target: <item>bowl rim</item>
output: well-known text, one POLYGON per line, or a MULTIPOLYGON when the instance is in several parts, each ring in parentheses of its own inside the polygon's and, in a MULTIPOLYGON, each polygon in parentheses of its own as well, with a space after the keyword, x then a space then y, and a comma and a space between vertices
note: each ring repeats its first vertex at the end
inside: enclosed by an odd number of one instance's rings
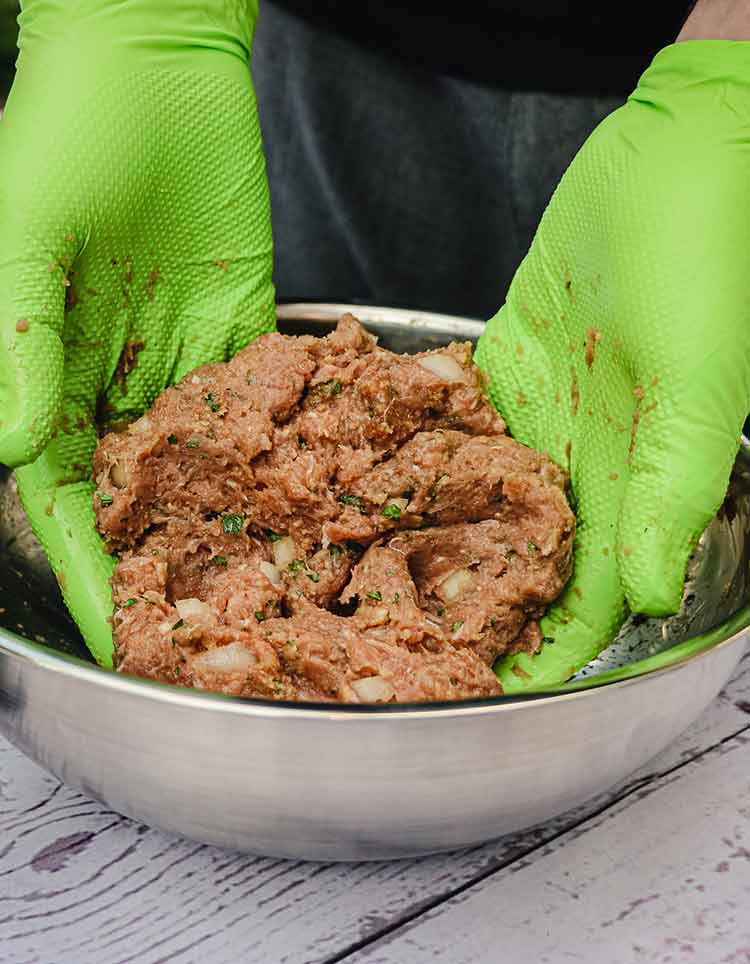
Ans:
POLYGON ((134 697, 187 708, 249 717, 324 720, 357 719, 361 721, 442 718, 446 716, 474 716, 593 698, 598 694, 609 694, 614 690, 632 686, 675 672, 721 649, 730 647, 747 634, 750 611, 747 607, 710 632, 683 642, 680 647, 692 642, 694 651, 665 665, 638 671, 639 662, 626 668, 634 671, 625 678, 608 681, 605 673, 552 689, 482 698, 436 702, 389 704, 300 703, 234 696, 198 690, 120 674, 115 671, 25 639, 0 627, 0 667, 4 656, 15 657, 35 670, 53 673, 134 697), (730 634, 716 640, 724 626, 733 626, 730 634))
MULTIPOLYGON (((745 606, 711 630, 683 641, 658 654, 615 669, 529 692, 460 700, 391 704, 303 703, 234 696, 193 689, 125 675, 21 636, 0 626, 0 667, 4 656, 13 657, 41 672, 51 672, 118 692, 167 704, 252 717, 307 719, 411 720, 435 717, 478 715, 594 697, 596 693, 633 685, 676 671, 716 650, 734 645, 750 626, 750 606, 745 606)), ((277 303, 277 316, 280 321, 301 321, 329 325, 346 312, 354 311, 362 313, 364 323, 372 323, 378 318, 389 324, 417 329, 427 327, 448 330, 457 323, 477 337, 486 323, 479 318, 398 306, 375 305, 369 302, 309 299, 280 299, 277 303)))

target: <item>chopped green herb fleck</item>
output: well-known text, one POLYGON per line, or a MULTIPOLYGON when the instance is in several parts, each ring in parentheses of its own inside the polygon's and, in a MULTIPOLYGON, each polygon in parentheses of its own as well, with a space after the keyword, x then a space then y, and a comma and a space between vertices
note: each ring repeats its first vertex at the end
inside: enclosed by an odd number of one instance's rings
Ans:
POLYGON ((458 620, 453 622, 451 626, 451 632, 456 633, 460 630, 464 623, 464 620, 458 620))
POLYGON ((400 519, 402 510, 396 503, 388 503, 382 511, 382 515, 387 518, 397 521, 400 519))
POLYGON ((367 592, 367 598, 377 601, 382 601, 382 593, 378 590, 376 590, 367 592))
POLYGON ((198 437, 192 436, 186 440, 186 444, 187 448, 192 449, 200 448, 201 441, 198 437))
POLYGON ((215 565, 220 566, 226 568, 228 565, 228 559, 224 556, 218 555, 213 557, 212 561, 215 565))
POLYGON ((360 496, 345 494, 339 497, 339 501, 343 504, 357 508, 364 515, 366 510, 364 501, 360 496))
POLYGON ((180 676, 181 674, 181 668, 179 665, 175 667, 175 674, 176 676, 180 676))
POLYGON ((299 572, 305 568, 305 564, 304 560, 296 559, 288 564, 288 570, 292 572, 299 572))
POLYGON ((267 528, 266 533, 267 538, 273 543, 280 541, 282 538, 282 536, 274 531, 267 528))
POLYGON ((256 619, 259 623, 264 621, 266 618, 265 614, 261 609, 260 611, 256 611, 254 614, 256 619))
POLYGON ((172 631, 174 631, 178 630, 183 627, 184 623, 184 619, 179 619, 172 627, 172 631))
POLYGON ((168 444, 173 445, 178 444, 178 438, 175 434, 170 434, 167 438, 168 444))
POLYGON ((97 493, 100 503, 103 507, 107 507, 112 505, 114 500, 110 494, 101 491, 97 493))
POLYGON ((530 540, 527 544, 527 548, 530 555, 535 555, 538 550, 537 544, 530 540))
POLYGON ((211 411, 215 413, 221 411, 221 404, 218 402, 216 394, 212 392, 209 392, 204 399, 205 404, 208 406, 211 411))
POLYGON ((222 516, 223 531, 232 534, 238 534, 242 531, 244 520, 242 515, 230 513, 222 516))
POLYGON ((136 604, 137 600, 136 599, 131 597, 124 602, 121 608, 127 608, 136 604))
POLYGON ((327 382, 322 383, 319 387, 320 392, 325 395, 334 396, 341 394, 342 385, 339 379, 333 379, 327 382))
POLYGON ((393 598, 394 603, 398 603, 400 599, 400 593, 398 592, 397 591, 394 595, 394 600, 393 598))
POLYGON ((312 582, 317 583, 320 581, 320 575, 312 571, 309 571, 305 573, 312 582))

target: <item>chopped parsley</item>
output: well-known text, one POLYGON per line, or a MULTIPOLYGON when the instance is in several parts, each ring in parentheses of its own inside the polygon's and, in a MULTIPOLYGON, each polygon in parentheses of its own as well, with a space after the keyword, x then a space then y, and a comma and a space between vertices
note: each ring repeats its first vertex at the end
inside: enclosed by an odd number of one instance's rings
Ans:
POLYGON ((365 514, 366 510, 364 501, 360 496, 345 494, 339 497, 339 500, 342 504, 356 508, 363 514, 365 514))
POLYGON ((529 554, 533 556, 537 554, 538 548, 537 544, 532 541, 527 542, 527 547, 529 554))
POLYGON ((171 445, 179 444, 178 443, 178 438, 175 434, 170 434, 167 438, 167 442, 171 445))
POLYGON ((174 671, 176 676, 180 676, 181 674, 181 668, 178 664, 178 666, 176 666, 174 671))
POLYGON ((217 555, 211 560, 215 565, 226 568, 228 565, 228 560, 225 556, 217 555))
POLYGON ((384 507, 382 511, 382 515, 387 518, 397 521, 400 520, 402 510, 396 503, 390 503, 384 507))
POLYGON ((367 598, 377 601, 382 601, 382 593, 378 590, 376 590, 367 592, 367 598))
POLYGON ((274 543, 279 541, 283 538, 280 534, 270 529, 266 529, 266 535, 270 542, 274 543))
POLYGON ((123 603, 121 608, 127 608, 136 604, 137 600, 136 599, 132 597, 128 599, 123 603))
POLYGON ((340 394, 342 390, 342 383, 337 379, 333 379, 327 382, 323 383, 318 387, 321 393, 330 397, 335 396, 340 394))
POLYGON ((99 491, 97 493, 100 503, 103 507, 107 507, 112 505, 114 500, 110 494, 103 492, 99 491))
POLYGON ((174 631, 178 630, 184 626, 184 621, 183 619, 179 619, 172 627, 172 631, 174 631))
POLYGON ((242 515, 230 513, 222 516, 222 523, 224 532, 231 534, 238 534, 242 531, 244 520, 242 515))
POLYGON ((305 561, 300 559, 296 559, 288 564, 288 570, 295 573, 300 571, 306 568, 305 561))
POLYGON ((186 444, 187 448, 191 449, 195 449, 200 447, 201 443, 200 437, 192 436, 186 440, 186 444))
POLYGON ((263 622, 266 618, 265 614, 261 609, 260 611, 256 611, 254 614, 256 619, 259 623, 263 622))
POLYGON ((451 633, 457 633, 461 629, 464 624, 464 620, 458 620, 453 622, 451 626, 451 633))
POLYGON ((221 411, 221 405, 217 398, 216 394, 212 392, 209 392, 204 399, 204 403, 208 406, 211 411, 215 413, 221 411))
POLYGON ((398 592, 396 592, 393 599, 394 603, 398 603, 400 599, 400 593, 398 592))
POLYGON ((307 571, 306 574, 309 579, 314 583, 318 583, 320 580, 319 574, 312 571, 307 571))

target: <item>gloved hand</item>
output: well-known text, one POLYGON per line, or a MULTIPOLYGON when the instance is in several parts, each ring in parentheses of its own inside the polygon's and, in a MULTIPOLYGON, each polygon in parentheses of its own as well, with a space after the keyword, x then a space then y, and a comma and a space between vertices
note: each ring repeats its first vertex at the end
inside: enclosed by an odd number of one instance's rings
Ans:
POLYGON ((270 218, 264 161, 249 63, 258 0, 203 4, 182 0, 28 0, 22 13, 18 72, 0 128, 0 461, 16 468, 23 503, 55 569, 66 601, 96 658, 106 666, 112 659, 110 577, 113 564, 94 528, 91 458, 97 441, 94 416, 111 425, 140 415, 166 386, 197 365, 226 358, 275 323, 270 218))
POLYGON ((572 495, 578 521, 574 576, 562 599, 543 621, 544 644, 539 655, 506 657, 495 667, 507 693, 563 681, 612 641, 629 606, 633 611, 662 616, 679 609, 687 562, 699 536, 722 502, 750 400, 750 43, 700 40, 674 44, 658 54, 627 103, 597 127, 566 172, 544 215, 535 238, 510 287, 506 303, 486 327, 476 358, 490 378, 490 395, 519 441, 544 450, 570 471, 572 495))

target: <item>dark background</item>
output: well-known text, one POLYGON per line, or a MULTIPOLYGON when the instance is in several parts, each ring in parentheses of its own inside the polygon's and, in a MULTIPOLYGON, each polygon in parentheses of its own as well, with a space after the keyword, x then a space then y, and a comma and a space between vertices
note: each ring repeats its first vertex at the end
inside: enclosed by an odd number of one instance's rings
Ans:
POLYGON ((17 0, 0 0, 0 105, 4 102, 11 84, 15 63, 17 30, 16 19, 19 8, 17 0))

